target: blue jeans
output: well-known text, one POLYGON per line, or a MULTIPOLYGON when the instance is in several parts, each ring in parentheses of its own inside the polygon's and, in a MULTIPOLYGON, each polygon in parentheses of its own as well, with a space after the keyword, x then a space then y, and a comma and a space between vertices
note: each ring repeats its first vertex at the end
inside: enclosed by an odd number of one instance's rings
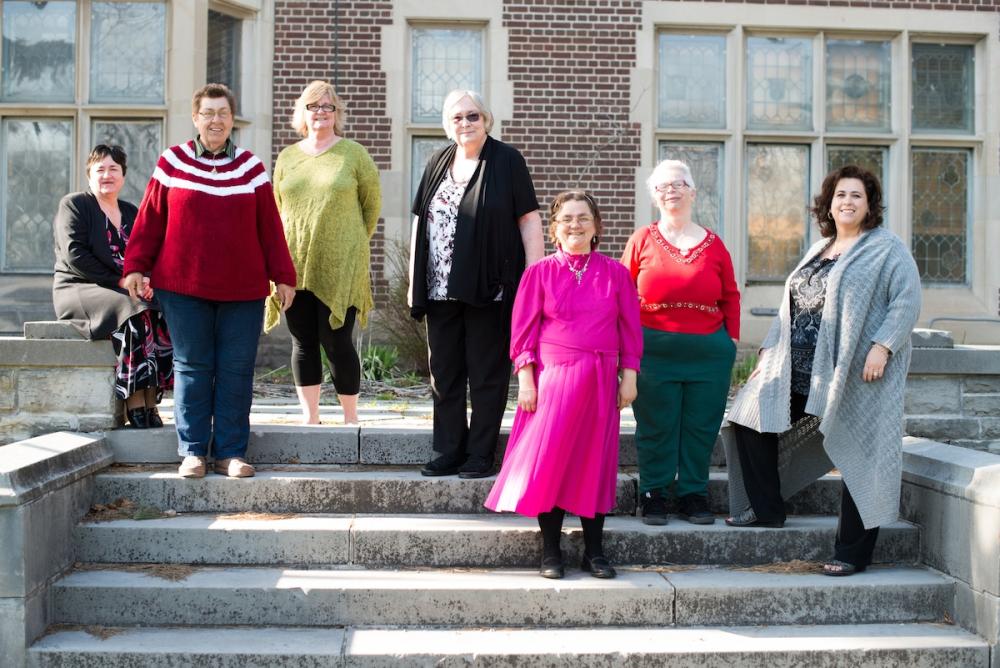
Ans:
POLYGON ((249 416, 252 400, 253 377, 257 348, 263 322, 264 300, 225 302, 218 302, 158 289, 157 295, 167 321, 174 347, 174 412, 179 445, 178 451, 181 456, 207 456, 214 429, 213 453, 216 460, 245 456, 249 437, 249 416))

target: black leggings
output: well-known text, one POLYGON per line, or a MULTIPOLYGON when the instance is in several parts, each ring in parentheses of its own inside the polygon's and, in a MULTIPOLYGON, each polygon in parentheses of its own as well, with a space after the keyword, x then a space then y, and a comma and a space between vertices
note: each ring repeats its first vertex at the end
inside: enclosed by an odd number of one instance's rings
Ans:
POLYGON ((311 292, 306 290, 297 290, 292 306, 286 312, 288 327, 293 339, 291 366, 296 386, 312 386, 322 384, 322 363, 320 347, 325 351, 330 364, 336 393, 343 395, 357 395, 360 389, 361 364, 352 339, 357 310, 353 305, 346 311, 343 325, 335 330, 329 325, 330 309, 311 292))

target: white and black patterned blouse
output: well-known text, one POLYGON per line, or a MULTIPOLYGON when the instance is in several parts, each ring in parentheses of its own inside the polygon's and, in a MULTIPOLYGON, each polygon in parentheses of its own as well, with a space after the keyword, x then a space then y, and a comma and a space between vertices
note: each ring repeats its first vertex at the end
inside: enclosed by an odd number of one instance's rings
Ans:
POLYGON ((448 283, 452 265, 457 224, 458 207, 468 184, 454 181, 448 169, 428 208, 427 225, 427 233, 429 245, 427 272, 428 300, 448 300, 448 283))
POLYGON ((818 255, 792 276, 790 283, 791 311, 791 392, 803 395, 809 394, 814 353, 821 323, 829 274, 835 264, 837 257, 824 259, 818 255))

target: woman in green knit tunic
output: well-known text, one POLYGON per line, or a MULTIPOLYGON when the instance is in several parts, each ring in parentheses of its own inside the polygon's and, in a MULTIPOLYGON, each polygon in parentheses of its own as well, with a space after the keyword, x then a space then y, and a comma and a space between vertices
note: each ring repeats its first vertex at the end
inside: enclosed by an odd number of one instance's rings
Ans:
MULTIPOLYGON (((343 136, 344 104, 327 81, 312 81, 296 101, 292 125, 304 138, 280 152, 274 168, 274 191, 284 225, 286 239, 298 276, 296 298, 286 315, 293 341, 291 365, 305 424, 319 424, 319 401, 322 376, 321 346, 326 353, 346 424, 356 424, 361 364, 351 338, 356 319, 364 327, 373 304, 370 277, 370 241, 380 215, 381 199, 379 171, 363 146, 343 136)), ((266 313, 265 330, 269 330, 279 323, 280 309, 272 299, 266 313)))

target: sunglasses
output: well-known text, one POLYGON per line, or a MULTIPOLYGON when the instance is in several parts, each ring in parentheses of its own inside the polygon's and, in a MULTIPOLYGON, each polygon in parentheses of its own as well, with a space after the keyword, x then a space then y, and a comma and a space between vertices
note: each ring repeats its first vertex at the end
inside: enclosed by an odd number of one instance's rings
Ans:
POLYGON ((463 120, 467 121, 471 124, 474 124, 480 121, 482 115, 478 112, 472 112, 465 115, 457 115, 452 118, 452 122, 456 125, 460 125, 463 120))

